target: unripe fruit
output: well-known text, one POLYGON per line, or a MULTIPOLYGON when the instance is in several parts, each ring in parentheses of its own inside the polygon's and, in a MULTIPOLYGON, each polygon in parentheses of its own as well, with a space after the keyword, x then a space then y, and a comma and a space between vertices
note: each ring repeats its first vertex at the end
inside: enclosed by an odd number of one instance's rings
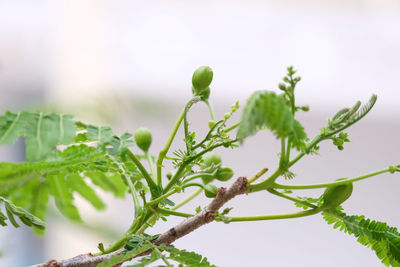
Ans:
POLYGON ((232 169, 230 168, 225 167, 223 168, 219 168, 216 173, 215 178, 220 181, 227 181, 231 178, 233 177, 234 173, 232 169))
MULTIPOLYGON (((214 165, 215 166, 220 165, 222 160, 219 154, 215 152, 207 152, 203 157, 203 162, 201 166, 202 169, 205 169, 210 167, 214 165)), ((202 177, 203 183, 206 184, 207 184, 214 180, 214 177, 202 177)))
POLYGON ((137 145, 139 148, 145 152, 147 152, 151 144, 152 140, 152 136, 150 132, 147 128, 143 128, 141 127, 135 131, 134 137, 137 145))
POLYGON ((204 185, 205 183, 205 185, 210 183, 211 182, 215 179, 214 177, 206 176, 205 177, 201 177, 203 182, 204 185))
POLYGON ((222 161, 220 156, 218 153, 214 152, 208 152, 210 153, 206 153, 203 158, 203 162, 201 166, 203 170, 204 169, 205 169, 212 166, 213 165, 215 166, 221 164, 222 161))
POLYGON ((345 184, 333 186, 328 187, 324 192, 323 197, 323 203, 322 207, 331 208, 333 208, 339 205, 345 201, 351 196, 353 189, 353 185, 352 183, 349 183, 345 184))
POLYGON ((218 190, 217 186, 216 186, 212 184, 207 184, 204 188, 204 192, 206 197, 211 198, 215 198, 218 192, 218 190))
MULTIPOLYGON (((193 92, 196 95, 202 95, 203 91, 207 90, 212 81, 213 77, 213 73, 212 69, 208 66, 202 66, 198 68, 197 68, 193 74, 192 78, 193 92)), ((207 97, 204 98, 208 98, 208 95, 207 97)), ((209 91, 208 94, 209 96, 209 91)))

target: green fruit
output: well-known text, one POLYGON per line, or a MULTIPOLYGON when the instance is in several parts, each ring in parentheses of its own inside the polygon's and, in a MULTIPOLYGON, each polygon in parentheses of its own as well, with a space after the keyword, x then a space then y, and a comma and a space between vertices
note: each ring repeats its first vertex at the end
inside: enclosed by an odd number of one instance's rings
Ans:
POLYGON ((353 185, 352 183, 349 183, 345 184, 334 186, 327 187, 322 197, 323 199, 323 205, 321 206, 328 208, 333 208, 339 205, 345 201, 351 196, 353 189, 353 185))
POLYGON ((201 166, 202 169, 205 169, 211 167, 212 165, 216 166, 220 164, 221 164, 222 161, 220 156, 218 153, 214 152, 208 152, 210 153, 206 153, 203 157, 203 162, 201 166))
POLYGON ((152 137, 151 133, 147 128, 143 128, 141 127, 135 131, 134 137, 137 145, 139 148, 145 152, 147 152, 150 146, 152 141, 152 137))
MULTIPOLYGON (((197 68, 193 74, 192 78, 193 92, 196 95, 200 95, 205 92, 202 91, 210 90, 209 89, 209 85, 211 84, 213 77, 213 73, 212 69, 208 66, 202 66, 198 68, 197 68)), ((208 94, 209 95, 209 91, 208 94)))
POLYGON ((225 167, 223 168, 219 168, 216 173, 215 178, 220 181, 227 181, 231 178, 233 177, 234 173, 232 169, 230 168, 225 167))
POLYGON ((205 184, 205 185, 211 182, 215 179, 214 177, 206 176, 207 177, 202 177, 203 184, 205 184))
POLYGON ((206 197, 211 198, 215 198, 218 192, 218 190, 217 186, 216 186, 212 184, 207 184, 204 188, 204 192, 206 197))

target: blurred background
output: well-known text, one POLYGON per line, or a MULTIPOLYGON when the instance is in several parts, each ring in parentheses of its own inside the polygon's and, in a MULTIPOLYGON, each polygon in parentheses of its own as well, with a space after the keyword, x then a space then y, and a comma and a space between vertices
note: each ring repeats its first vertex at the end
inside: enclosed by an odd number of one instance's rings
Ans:
MULTIPOLYGON (((118 134, 144 126, 153 132, 152 151, 155 155, 164 143, 174 122, 191 94, 191 75, 198 66, 209 65, 214 69, 211 98, 220 119, 237 99, 243 105, 252 92, 262 89, 277 90, 277 86, 286 72, 286 66, 294 65, 302 79, 297 89, 298 105, 310 105, 311 111, 298 116, 311 138, 338 109, 350 106, 358 100, 366 101, 375 92, 379 97, 376 106, 368 116, 348 131, 352 142, 345 145, 345 151, 339 151, 328 142, 321 144, 320 156, 307 156, 293 168, 297 178, 287 183, 306 183, 328 181, 341 177, 355 176, 399 163, 400 147, 399 99, 400 95, 400 0, 357 0, 337 1, 287 0, 209 1, 59 0, 25 1, 0 0, 0 111, 41 109, 69 113, 88 123, 112 126, 118 134)), ((212 223, 177 241, 176 246, 201 253, 218 266, 382 266, 373 252, 357 243, 354 238, 332 229, 318 215, 294 220, 223 224, 212 223)), ((109 243, 126 230, 133 215, 130 200, 113 199, 111 195, 99 192, 110 204, 105 212, 98 213, 77 196, 82 216, 87 222, 83 225, 71 224, 54 209, 49 216, 46 237, 37 237, 28 229, 2 228, 0 232, 0 266, 24 266, 54 259, 61 259, 96 250, 97 242, 109 243)), ((362 214, 399 228, 400 175, 383 175, 356 184, 353 197, 343 205, 348 214, 362 214)), ((238 176, 251 176, 264 167, 272 169, 276 166, 279 145, 269 132, 264 132, 247 140, 243 146, 233 151, 221 151, 225 165, 233 168, 238 176)), ((234 208, 231 215, 250 215, 289 212, 297 210, 292 204, 262 193, 236 198, 227 205, 234 208)), ((197 104, 190 113, 191 127, 201 133, 205 132, 209 115, 205 105, 197 104)), ((15 145, 0 148, 0 161, 24 161, 22 142, 15 145)), ((173 218, 150 229, 150 233, 163 232, 181 220, 173 218)), ((183 211, 193 212, 199 203, 183 207, 183 211)), ((182 147, 182 132, 172 148, 182 147)), ((207 200, 199 196, 200 204, 205 205, 207 200)), ((239 120, 239 113, 233 120, 239 120)))

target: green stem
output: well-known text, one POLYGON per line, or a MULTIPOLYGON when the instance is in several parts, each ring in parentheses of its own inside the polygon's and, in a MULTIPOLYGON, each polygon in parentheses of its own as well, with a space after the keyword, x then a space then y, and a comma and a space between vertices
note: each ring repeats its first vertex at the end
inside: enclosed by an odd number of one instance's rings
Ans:
POLYGON ((302 204, 309 207, 315 209, 319 207, 317 206, 312 204, 306 201, 301 200, 297 198, 293 197, 287 195, 277 191, 273 189, 267 189, 267 191, 275 195, 292 201, 297 203, 302 204))
POLYGON ((185 111, 183 110, 174 125, 171 133, 165 145, 161 151, 160 150, 159 155, 157 161, 157 183, 161 185, 162 181, 162 165, 163 161, 167 154, 172 143, 174 139, 185 114, 185 111))
POLYGON ((193 151, 194 150, 202 146, 203 146, 204 143, 208 140, 209 140, 213 132, 217 127, 225 121, 221 120, 217 122, 216 122, 214 126, 209 130, 205 138, 199 143, 192 147, 193 151))
POLYGON ((186 213, 179 212, 172 210, 160 208, 157 208, 157 211, 164 215, 170 215, 182 217, 189 218, 187 217, 192 217, 195 215, 186 213))
POLYGON ((285 163, 289 163, 290 158, 291 146, 291 142, 292 142, 290 138, 288 138, 288 140, 286 150, 285 159, 285 163))
POLYGON ((323 140, 323 136, 321 136, 320 134, 316 136, 312 139, 312 141, 307 144, 305 149, 304 151, 299 153, 298 155, 288 163, 288 167, 290 167, 292 166, 306 154, 310 152, 311 149, 321 141, 323 140))
MULTIPOLYGON (((156 189, 157 187, 157 186, 153 179, 152 179, 147 171, 141 163, 136 157, 130 150, 126 150, 126 152, 128 156, 137 167, 145 179, 150 189, 156 189)), ((150 190, 151 192, 154 190, 150 190)), ((153 192, 152 195, 153 197, 153 192)))
POLYGON ((236 138, 235 140, 232 140, 214 145, 190 157, 186 160, 183 162, 169 182, 164 189, 164 193, 168 192, 171 188, 174 184, 175 185, 179 178, 181 178, 183 173, 185 170, 187 165, 197 158, 214 149, 221 146, 228 145, 233 144, 231 143, 237 142, 236 138))
POLYGON ((279 177, 282 171, 279 167, 272 175, 265 180, 259 183, 255 184, 248 184, 247 191, 247 193, 255 192, 263 190, 265 190, 273 185, 275 180, 279 177))
POLYGON ((154 182, 157 182, 158 185, 162 185, 159 183, 158 183, 155 171, 153 158, 146 150, 145 155, 145 156, 149 164, 149 166, 151 174, 152 177, 154 182))
MULTIPOLYGON (((247 193, 254 192, 261 191, 266 189, 271 188, 277 178, 281 175, 282 171, 279 167, 270 177, 263 181, 257 184, 252 184, 248 185, 247 193)), ((320 135, 317 135, 317 136, 313 138, 311 142, 308 143, 305 149, 305 151, 301 152, 292 160, 288 162, 286 167, 289 168, 292 166, 306 154, 317 144, 324 138, 320 135)))
POLYGON ((112 156, 109 155, 109 156, 114 162, 122 172, 121 179, 127 184, 129 189, 130 189, 130 193, 132 197, 134 206, 134 218, 136 219, 138 217, 142 210, 142 208, 139 201, 137 193, 133 184, 130 178, 127 177, 126 171, 124 166, 120 163, 112 156))
POLYGON ((215 174, 213 173, 209 174, 211 173, 202 173, 195 175, 185 179, 184 182, 186 183, 195 179, 200 178, 204 178, 202 177, 207 178, 205 177, 210 178, 214 178, 215 176, 215 174))
POLYGON ((188 127, 187 114, 192 105, 200 101, 202 99, 198 96, 194 96, 186 105, 184 111, 184 130, 185 140, 187 152, 188 153, 191 151, 192 147, 192 146, 189 142, 188 135, 189 137, 189 131, 188 127))
POLYGON ((211 118, 214 121, 216 121, 216 118, 213 106, 209 100, 207 99, 203 101, 207 104, 210 114, 211 118))
POLYGON ((199 183, 189 183, 185 184, 181 187, 183 188, 192 187, 194 186, 202 188, 204 191, 204 185, 199 183))
POLYGON ((253 178, 248 179, 247 183, 250 184, 259 178, 268 171, 268 168, 263 168, 262 170, 257 173, 257 174, 252 177, 253 178))
POLYGON ((240 122, 239 122, 237 123, 236 123, 224 130, 225 133, 227 133, 233 130, 239 126, 240 124, 240 122))
POLYGON ((325 188, 329 186, 333 186, 345 184, 352 182, 354 182, 371 177, 388 172, 390 172, 389 168, 374 172, 360 176, 354 178, 336 181, 325 183, 316 184, 304 185, 285 185, 274 183, 272 187, 274 188, 281 189, 308 189, 325 188))
POLYGON ((131 235, 131 234, 135 232, 135 228, 136 230, 143 220, 143 219, 145 215, 143 214, 137 219, 135 219, 131 225, 125 233, 116 241, 111 244, 108 248, 104 250, 104 252, 98 254, 106 254, 114 251, 120 248, 124 245, 131 235))
POLYGON ((281 138, 281 153, 280 157, 279 168, 281 168, 282 169, 284 165, 286 165, 285 161, 286 159, 285 152, 286 154, 286 148, 285 150, 286 142, 285 144, 286 139, 285 138, 281 138))
POLYGON ((158 203, 164 199, 170 196, 171 195, 176 193, 177 191, 178 190, 174 189, 169 192, 151 201, 146 203, 146 206, 149 207, 158 203))
POLYGON ((173 265, 168 261, 167 257, 163 254, 161 252, 158 248, 155 247, 154 249, 160 254, 161 254, 161 260, 165 263, 167 267, 173 267, 173 265))
POLYGON ((323 210, 319 208, 315 209, 314 209, 293 213, 282 214, 270 215, 253 216, 239 217, 228 217, 230 221, 231 222, 252 221, 269 220, 286 219, 302 217, 313 215, 318 213, 323 210))
POLYGON ((197 196, 203 191, 202 187, 201 189, 199 189, 190 195, 182 201, 173 207, 172 210, 175 210, 181 207, 189 202, 197 196))
POLYGON ((149 227, 153 225, 154 225, 154 224, 157 220, 158 215, 156 214, 152 214, 145 223, 143 223, 140 227, 135 233, 137 234, 141 234, 149 227))

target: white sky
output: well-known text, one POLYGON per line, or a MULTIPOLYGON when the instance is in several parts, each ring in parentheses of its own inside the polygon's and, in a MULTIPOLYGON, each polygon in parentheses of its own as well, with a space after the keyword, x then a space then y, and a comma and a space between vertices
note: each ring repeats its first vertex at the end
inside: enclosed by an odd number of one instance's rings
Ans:
POLYGON ((23 85, 25 89, 43 87, 50 91, 52 99, 83 99, 99 92, 120 90, 135 94, 154 96, 164 99, 185 100, 190 97, 190 81, 193 70, 200 65, 210 65, 215 73, 212 89, 213 100, 232 102, 236 99, 243 100, 256 89, 274 89, 285 73, 286 66, 295 65, 303 79, 297 99, 302 103, 309 103, 313 106, 337 108, 350 105, 357 99, 366 100, 373 93, 379 93, 379 112, 398 111, 400 46, 400 1, 327 1, 317 4, 312 1, 145 1, 48 1, 33 4, 29 1, 0 1, 0 89, 5 90, 23 85))

